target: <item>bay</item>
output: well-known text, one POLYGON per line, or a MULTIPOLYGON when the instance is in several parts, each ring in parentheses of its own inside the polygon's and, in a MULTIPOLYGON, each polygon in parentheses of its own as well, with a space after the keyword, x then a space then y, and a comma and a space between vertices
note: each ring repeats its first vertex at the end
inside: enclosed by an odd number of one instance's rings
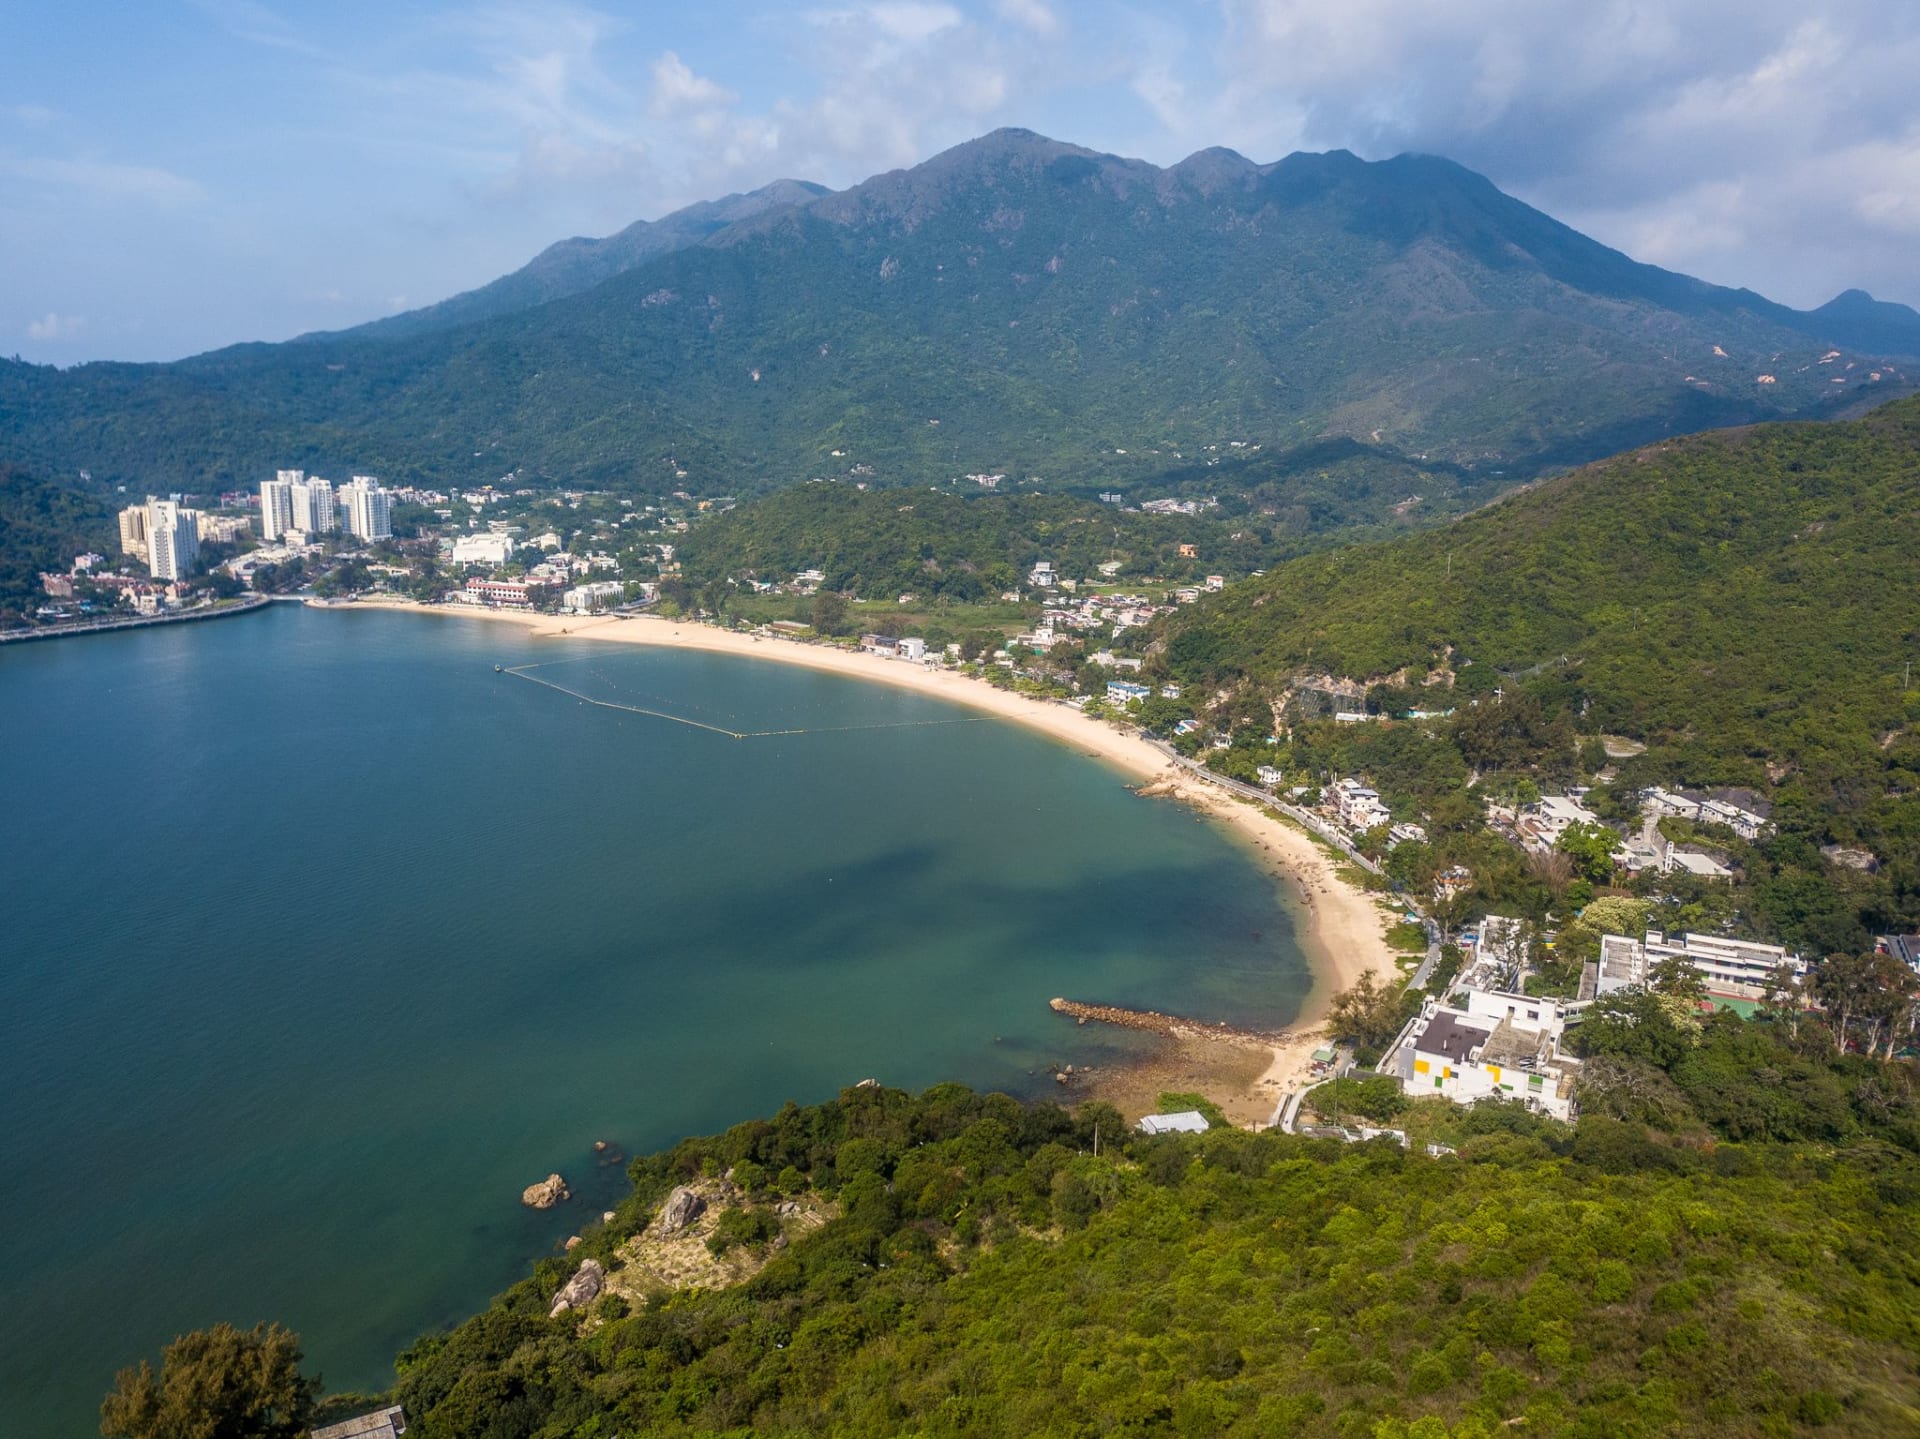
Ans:
POLYGON ((87 1434, 113 1373, 191 1327, 274 1318, 298 1330, 330 1389, 384 1387, 397 1348, 478 1308, 624 1190, 621 1166, 593 1153, 598 1139, 631 1156, 871 1077, 910 1089, 949 1079, 1031 1095, 1053 1090, 1046 1066, 1122 1058, 1132 1038, 1072 1028, 1046 1010, 1056 994, 1278 1027, 1296 1013, 1309 983, 1290 917, 1251 854, 1183 809, 1134 797, 1114 770, 1029 732, 916 694, 767 662, 530 638, 514 626, 280 605, 250 617, 0 650, 0 738, 7 822, 0 826, 0 1386, 11 1435, 87 1434), (535 662, 579 692, 743 730, 801 731, 752 741, 601 707, 495 671, 535 662), (576 1199, 550 1214, 520 1208, 519 1189, 554 1169, 567 1176, 576 1199))

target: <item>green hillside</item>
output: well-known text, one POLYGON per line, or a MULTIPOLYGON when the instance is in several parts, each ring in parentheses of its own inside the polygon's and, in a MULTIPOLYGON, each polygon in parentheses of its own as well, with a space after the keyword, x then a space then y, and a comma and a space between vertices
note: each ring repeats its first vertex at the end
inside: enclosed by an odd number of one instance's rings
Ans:
POLYGON ((97 491, 51 483, 0 460, 0 627, 13 622, 43 602, 41 572, 66 573, 75 555, 91 551, 110 555, 117 551, 118 534, 107 499, 97 491))
POLYGON ((1303 669, 1373 680, 1409 669, 1416 684, 1436 674, 1454 687, 1450 703, 1544 674, 1579 698, 1587 732, 1621 732, 1656 744, 1806 765, 1842 742, 1878 743, 1910 722, 1904 667, 1920 647, 1920 593, 1905 580, 1920 527, 1920 401, 1905 400, 1856 422, 1772 426, 1682 439, 1620 457, 1512 497, 1436 532, 1299 559, 1171 623, 1168 661, 1190 677, 1238 675, 1272 686, 1303 669))
POLYGON ((1349 445, 1313 447, 1303 454, 1198 471, 1198 478, 1172 477, 1166 489, 1220 501, 1195 515, 1159 515, 1067 495, 962 493, 947 489, 862 489, 851 483, 805 483, 738 507, 697 526, 677 549, 688 580, 697 585, 718 579, 785 580, 804 569, 820 569, 825 588, 877 599, 903 592, 962 602, 988 598, 1020 582, 1035 561, 1050 560, 1062 577, 1092 579, 1102 564, 1117 563, 1119 580, 1147 577, 1187 583, 1217 572, 1236 578, 1339 537, 1387 535, 1459 511, 1472 493, 1447 471, 1349 445))
POLYGON ((1673 433, 1781 415, 1826 413, 1909 384, 1907 354, 1920 353, 1920 316, 1865 300, 1807 314, 1632 262, 1520 203, 1470 171, 1428 156, 1367 163, 1342 152, 1259 164, 1211 150, 1166 170, 1007 130, 843 192, 753 215, 569 297, 445 329, 388 339, 352 333, 226 350, 167 365, 88 364, 67 371, 0 363, 0 452, 45 471, 186 490, 247 485, 278 465, 379 473, 394 480, 480 481, 507 473, 660 492, 675 480, 701 493, 752 494, 866 463, 883 484, 1001 471, 1058 485, 1135 487, 1237 441, 1288 450, 1333 436, 1464 469, 1492 490, 1539 471, 1673 433))
MULTIPOLYGON (((1244 1130, 1146 1140, 1099 1103, 1070 1113, 942 1085, 918 1097, 866 1087, 634 1162, 632 1197, 481 1314, 402 1353, 393 1392, 419 1439, 552 1439, 623 1434, 1065 1436, 1136 1434, 1337 1436, 1341 1439, 1487 1439, 1514 1431, 1540 1437, 1910 1434, 1920 1416, 1915 1099, 1903 1068, 1834 1053, 1826 1031, 1713 1018, 1698 1033, 1677 1028, 1657 1002, 1635 1003, 1588 1046, 1614 1080, 1573 1129, 1507 1106, 1421 1101, 1396 1116, 1418 1142, 1356 1145, 1244 1130), (674 1262, 694 1272, 722 1253, 746 1267, 667 1287, 642 1271, 671 1251, 628 1248, 662 1241, 659 1204, 678 1185, 694 1184, 712 1207, 674 1262), (614 1272, 614 1289, 581 1313, 548 1317, 556 1291, 589 1258, 614 1272), (1757 1065, 1779 1079, 1767 1092, 1742 1083, 1757 1065)), ((336 1401, 338 1414, 370 1407, 364 1396, 336 1401)))
POLYGON ((1732 846, 1747 881, 1690 922, 1733 926, 1825 953, 1920 921, 1920 693, 1908 668, 1920 649, 1920 594, 1910 581, 1920 521, 1920 400, 1903 400, 1851 423, 1774 425, 1676 440, 1567 475, 1419 536, 1301 557, 1165 620, 1160 661, 1173 676, 1241 693, 1230 711, 1287 700, 1298 681, 1326 675, 1365 682, 1376 710, 1451 712, 1424 726, 1307 726, 1299 730, 1290 757, 1303 772, 1364 770, 1414 813, 1454 815, 1448 827, 1473 824, 1468 777, 1479 773, 1496 791, 1515 775, 1557 788, 1602 767, 1601 735, 1628 737, 1648 749, 1620 763, 1607 817, 1626 820, 1633 787, 1653 782, 1750 785, 1775 801, 1775 831, 1760 844, 1732 846), (1863 846, 1877 863, 1863 872, 1827 862, 1821 845, 1863 846))

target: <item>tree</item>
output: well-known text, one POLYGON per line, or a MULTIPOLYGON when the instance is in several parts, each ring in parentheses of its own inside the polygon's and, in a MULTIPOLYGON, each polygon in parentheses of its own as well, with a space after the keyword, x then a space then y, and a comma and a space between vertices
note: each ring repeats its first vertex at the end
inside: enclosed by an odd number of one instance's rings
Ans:
POLYGON ((1576 822, 1566 827, 1554 847, 1569 857, 1581 876, 1594 884, 1604 884, 1612 878, 1615 854, 1621 847, 1621 840, 1611 829, 1603 825, 1576 822))
POLYGON ((1381 980, 1377 973, 1371 969, 1364 972, 1352 986, 1336 995, 1328 1015, 1328 1029, 1333 1035, 1372 1047, 1383 1045, 1396 1035, 1403 1021, 1403 999, 1399 992, 1381 980))
POLYGON ((1891 957, 1874 954, 1834 953, 1821 963, 1813 979, 1813 988, 1831 1018, 1837 1051, 1845 1052, 1854 1019, 1865 1019, 1869 1025, 1867 1048, 1871 1049, 1877 1038, 1881 1015, 1889 1015, 1894 1007, 1889 1001, 1890 984, 1899 983, 1904 994, 1907 978, 1893 975, 1888 967, 1879 962, 1891 957))
POLYGON ((176 1338, 165 1350, 158 1376, 144 1360, 138 1367, 122 1370, 101 1408, 101 1434, 108 1439, 297 1439, 306 1429, 320 1385, 300 1372, 299 1336, 276 1325, 262 1324, 245 1333, 226 1322, 176 1338))
POLYGON ((848 607, 844 597, 836 593, 822 590, 814 596, 810 618, 812 626, 818 634, 830 636, 844 631, 848 607))

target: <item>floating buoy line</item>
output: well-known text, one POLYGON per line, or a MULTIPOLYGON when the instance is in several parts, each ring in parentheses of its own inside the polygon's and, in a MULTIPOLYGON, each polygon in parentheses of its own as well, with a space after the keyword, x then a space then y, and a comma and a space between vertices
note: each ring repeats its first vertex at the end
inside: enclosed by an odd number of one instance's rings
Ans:
POLYGON ((557 660, 514 667, 495 666, 496 672, 528 681, 571 697, 584 704, 658 719, 691 727, 737 740, 868 730, 948 726, 985 722, 994 717, 985 715, 929 720, 878 722, 858 724, 773 729, 745 732, 681 715, 638 705, 596 697, 531 672, 555 664, 569 662, 557 660))

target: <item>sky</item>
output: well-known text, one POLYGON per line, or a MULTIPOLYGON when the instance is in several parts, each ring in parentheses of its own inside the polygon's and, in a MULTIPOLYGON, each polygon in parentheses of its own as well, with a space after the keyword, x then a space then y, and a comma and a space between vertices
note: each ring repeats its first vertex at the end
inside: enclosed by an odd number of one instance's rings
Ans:
POLYGON ((841 188, 1007 124, 1164 165, 1216 144, 1266 163, 1295 150, 1349 149, 1369 160, 1417 150, 1460 160, 1526 201, 1636 257, 1808 308, 1851 286, 1920 306, 1920 7, 1891 0, 949 0, 411 3, 407 0, 16 0, 0 9, 0 352, 42 362, 168 359, 228 344, 342 327, 444 298, 513 270, 557 238, 608 233, 689 203, 793 177, 841 188))

